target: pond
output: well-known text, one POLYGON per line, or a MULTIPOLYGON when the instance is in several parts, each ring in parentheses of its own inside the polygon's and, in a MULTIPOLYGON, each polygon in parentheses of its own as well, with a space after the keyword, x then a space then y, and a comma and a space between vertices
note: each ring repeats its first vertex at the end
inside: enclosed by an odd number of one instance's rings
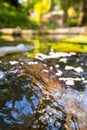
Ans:
POLYGON ((9 40, 5 39, 6 40, 0 39, 0 46, 15 46, 22 43, 26 45, 31 48, 27 51, 19 53, 13 53, 4 55, 0 57, 0 130, 57 130, 87 130, 87 51, 87 47, 86 43, 81 43, 65 42, 63 41, 59 42, 58 38, 56 39, 53 37, 40 37, 36 36, 32 38, 28 37, 27 40, 20 38, 9 38, 9 40))

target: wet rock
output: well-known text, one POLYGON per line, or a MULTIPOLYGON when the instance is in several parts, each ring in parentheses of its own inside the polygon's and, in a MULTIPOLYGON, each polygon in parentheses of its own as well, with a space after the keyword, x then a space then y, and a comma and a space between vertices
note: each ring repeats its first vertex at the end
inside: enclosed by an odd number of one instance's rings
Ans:
POLYGON ((4 72, 2 71, 0 71, 0 84, 1 84, 5 81, 7 80, 4 72))
MULTIPOLYGON (((68 126, 74 128, 72 129, 77 129, 83 130, 83 129, 87 123, 86 119, 87 117, 87 113, 86 108, 87 110, 86 100, 84 100, 84 97, 86 97, 86 94, 84 92, 80 92, 71 88, 65 89, 67 88, 63 86, 65 85, 61 83, 55 75, 55 73, 52 68, 50 71, 50 67, 48 67, 45 63, 44 65, 40 64, 36 64, 34 65, 30 65, 25 67, 25 72, 24 70, 22 74, 21 72, 21 75, 25 75, 31 77, 33 82, 39 87, 44 95, 44 98, 41 98, 41 104, 39 104, 39 106, 37 110, 38 113, 41 109, 46 112, 41 114, 41 119, 39 116, 40 121, 40 123, 42 118, 42 124, 43 122, 44 117, 45 119, 45 115, 46 113, 49 119, 50 117, 52 121, 53 119, 54 115, 56 119, 58 118, 60 119, 60 113, 58 116, 59 110, 62 111, 62 115, 66 115, 67 116, 60 120, 67 120, 66 121, 66 125, 64 124, 61 125, 67 128, 67 130, 68 130, 68 126), (50 108, 48 109, 45 108, 48 106, 42 106, 42 109, 41 106, 41 105, 45 104, 45 99, 46 101, 48 100, 50 104, 48 107, 50 108), (58 110, 56 112, 55 107, 53 110, 54 104, 53 102, 57 102, 57 108, 58 110), (80 124, 85 124, 82 126, 78 125, 80 124), (85 95, 82 98, 81 94, 85 95), (51 116, 52 117, 48 116, 51 112, 51 116), (75 118, 73 121, 72 117, 75 118), (74 124, 77 123, 77 126, 74 124), (51 105, 52 107, 49 106, 51 105), (29 75, 28 73, 29 71, 29 75), (75 119, 75 123, 74 121, 75 119), (78 123, 77 121, 78 119, 78 123)), ((40 115, 40 114, 41 113, 37 114, 40 115)), ((69 129, 71 130, 71 128, 69 129)), ((53 121, 52 122, 53 124, 53 121)))

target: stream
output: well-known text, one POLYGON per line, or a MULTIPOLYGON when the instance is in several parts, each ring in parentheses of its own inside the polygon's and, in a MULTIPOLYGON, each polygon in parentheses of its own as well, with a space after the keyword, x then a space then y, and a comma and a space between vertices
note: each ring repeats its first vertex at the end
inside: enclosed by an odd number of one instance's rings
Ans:
POLYGON ((82 50, 87 46, 83 44, 72 44, 74 43, 69 44, 63 43, 63 46, 56 40, 52 38, 48 38, 44 40, 44 38, 35 38, 24 41, 23 39, 11 40, 5 41, 7 40, 0 40, 0 46, 16 46, 22 43, 28 46, 28 47, 32 45, 33 47, 26 51, 7 54, 1 55, 0 60, 0 130, 87 130, 87 55, 86 51, 82 50), (79 46, 79 51, 77 50, 79 46))

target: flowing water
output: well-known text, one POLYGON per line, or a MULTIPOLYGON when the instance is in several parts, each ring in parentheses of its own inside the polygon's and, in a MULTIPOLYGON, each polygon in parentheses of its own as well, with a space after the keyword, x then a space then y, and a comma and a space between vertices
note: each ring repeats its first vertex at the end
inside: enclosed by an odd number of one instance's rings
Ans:
MULTIPOLYGON (((68 43, 68 48, 65 43, 62 47, 56 40, 55 43, 53 38, 49 40, 44 38, 38 39, 33 38, 33 40, 29 41, 21 41, 29 45, 31 44, 35 47, 27 52, 15 54, 10 54, 0 57, 0 130, 57 130, 87 130, 87 55, 86 51, 84 52, 85 45, 78 44, 68 43), (76 48, 79 47, 79 51, 78 48, 76 48), (83 48, 83 53, 82 51, 83 48)), ((22 42, 19 41, 3 41, 3 45, 16 45, 22 42)))

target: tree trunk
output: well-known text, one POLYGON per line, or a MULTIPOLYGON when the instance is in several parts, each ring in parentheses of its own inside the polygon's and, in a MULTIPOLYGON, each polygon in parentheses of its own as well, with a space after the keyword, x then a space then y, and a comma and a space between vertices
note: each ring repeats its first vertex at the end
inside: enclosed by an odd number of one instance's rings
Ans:
POLYGON ((86 24, 87 22, 87 0, 83 0, 82 3, 82 10, 79 17, 79 21, 78 25, 81 26, 86 24))
POLYGON ((8 2, 12 5, 16 7, 20 6, 19 5, 18 0, 3 0, 7 2, 8 2))
POLYGON ((63 18, 63 27, 66 27, 67 26, 68 14, 69 1, 70 0, 66 0, 62 2, 64 3, 63 6, 64 13, 63 18))

